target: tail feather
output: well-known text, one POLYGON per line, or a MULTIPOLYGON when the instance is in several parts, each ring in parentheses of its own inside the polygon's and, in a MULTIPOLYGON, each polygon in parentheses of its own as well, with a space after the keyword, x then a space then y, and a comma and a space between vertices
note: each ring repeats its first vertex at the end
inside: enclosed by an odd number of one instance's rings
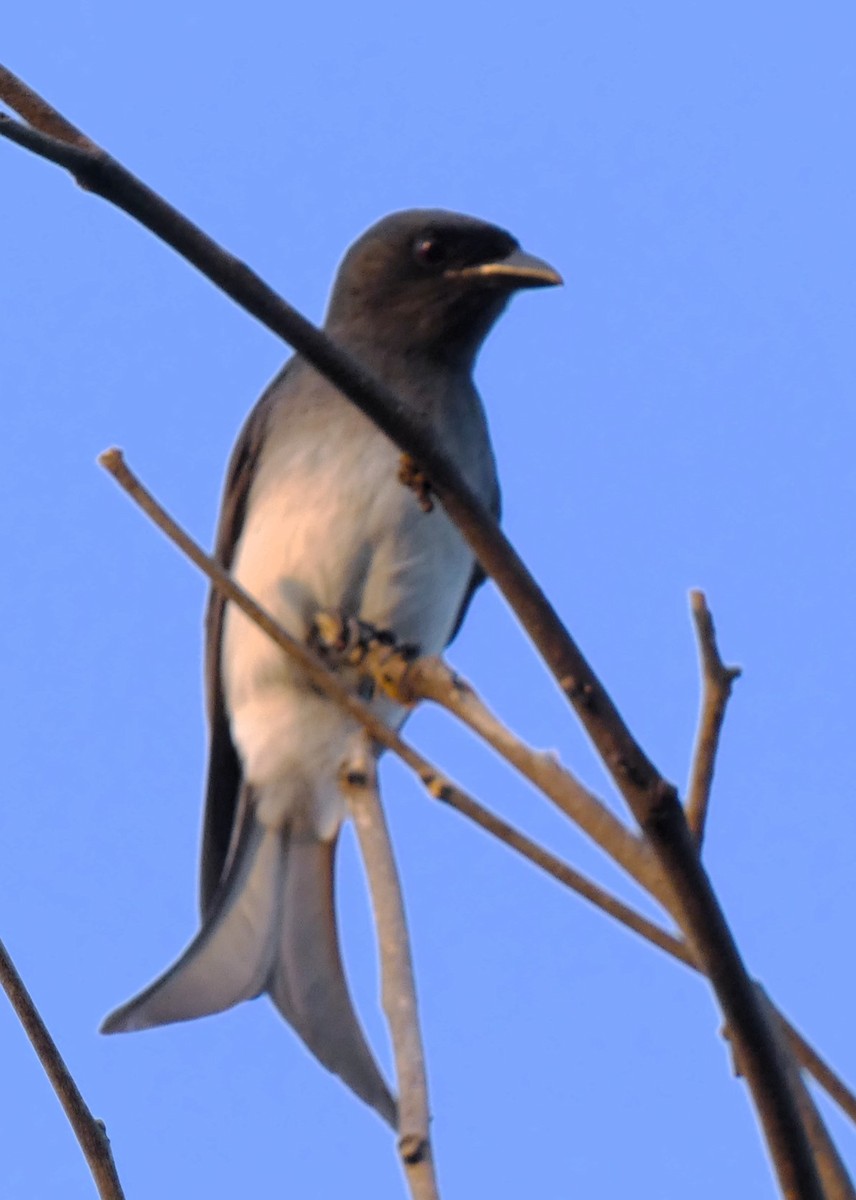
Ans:
POLYGON ((316 1057, 395 1128, 396 1105, 370 1051, 352 1005, 340 957, 334 909, 334 870, 335 842, 324 842, 293 830, 266 830, 247 804, 236 846, 224 877, 215 894, 199 934, 170 969, 136 997, 108 1016, 100 1028, 105 1033, 134 1031, 217 1013, 268 990, 277 1008, 316 1057))
POLYGON ((370 1051, 353 1008, 340 957, 334 905, 334 870, 335 842, 325 842, 295 833, 289 841, 278 946, 268 990, 275 1005, 319 1061, 395 1127, 397 1118, 395 1103, 370 1051))
POLYGON ((264 991, 276 950, 275 937, 283 874, 282 833, 267 830, 249 815, 245 820, 231 866, 213 899, 204 927, 172 967, 136 997, 108 1016, 100 1027, 103 1033, 134 1031, 221 1012, 264 991))

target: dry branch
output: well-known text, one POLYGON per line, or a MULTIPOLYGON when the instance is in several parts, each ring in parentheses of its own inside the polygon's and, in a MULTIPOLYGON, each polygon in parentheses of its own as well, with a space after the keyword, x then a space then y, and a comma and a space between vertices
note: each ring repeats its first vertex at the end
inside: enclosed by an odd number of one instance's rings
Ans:
POLYGON ((401 685, 415 697, 429 699, 452 713, 491 746, 549 799, 653 897, 670 911, 676 906, 662 872, 646 843, 627 828, 598 797, 583 785, 553 753, 534 750, 520 739, 491 712, 472 686, 448 667, 441 658, 425 656, 403 665, 401 685))
POLYGON ((439 1200, 429 1133, 430 1119, 425 1061, 419 1025, 413 966, 400 883, 385 818, 378 793, 374 754, 364 733, 354 739, 354 751, 342 768, 343 789, 351 812, 367 874, 379 945, 382 977, 382 1001, 393 1045, 398 1091, 398 1145, 404 1171, 413 1200, 439 1200))
POLYGON ((691 611, 696 630, 702 686, 701 708, 686 803, 686 813, 688 825, 699 848, 702 844, 720 734, 733 683, 741 674, 740 668, 724 664, 719 653, 713 620, 703 592, 694 589, 690 594, 691 611))
POLYGON ((87 1162, 91 1174, 102 1200, 124 1200, 124 1195, 115 1166, 109 1141, 104 1124, 92 1115, 11 959, 4 945, 0 941, 0 981, 20 1022, 24 1029, 59 1100, 87 1162))
MULTIPOLYGON (((756 990, 760 1001, 770 1021, 783 1067, 796 1104, 801 1114, 816 1161, 826 1200, 856 1200, 856 1193, 843 1162, 821 1118, 800 1072, 797 1068, 788 1046, 788 1025, 778 1013, 761 985, 756 983, 756 990)), ((743 1073, 739 1054, 734 1054, 735 1073, 743 1073)))
MULTIPOLYGON (((82 149, 6 117, 0 121, 0 135, 69 170, 80 184, 125 210, 181 254, 240 305, 295 348, 368 415, 431 479, 433 489, 486 571, 495 580, 578 715, 649 842, 679 901, 681 925, 710 980, 736 1043, 784 1196, 791 1200, 822 1200, 822 1191, 800 1116, 782 1071, 773 1036, 709 880, 700 861, 674 786, 661 776, 632 735, 605 690, 528 569, 458 471, 449 463, 438 440, 423 426, 417 425, 398 398, 238 261, 99 148, 82 149)), ((20 104, 20 95, 9 96, 17 81, 6 71, 0 72, 0 99, 20 104)), ((30 120, 39 120, 23 104, 20 108, 30 120)))

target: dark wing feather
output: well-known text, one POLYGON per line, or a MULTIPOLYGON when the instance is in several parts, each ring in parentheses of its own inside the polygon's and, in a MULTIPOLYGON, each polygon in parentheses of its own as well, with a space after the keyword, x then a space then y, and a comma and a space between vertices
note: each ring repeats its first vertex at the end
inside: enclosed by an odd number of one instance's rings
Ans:
MULTIPOLYGON (((459 632, 474 594, 486 579, 486 575, 478 562, 475 562, 466 593, 463 598, 450 635, 446 645, 452 642, 459 632)), ((498 483, 494 474, 494 483, 493 492, 488 503, 489 511, 498 522, 501 516, 501 496, 498 483)))
MULTIPOLYGON (((210 590, 205 620, 205 679, 209 737, 208 773, 200 868, 200 902, 204 917, 222 874, 232 835, 242 778, 240 759, 231 737, 221 680, 221 644, 225 603, 218 592, 210 590)), ((245 423, 231 456, 221 506, 214 556, 221 566, 229 571, 244 524, 248 499, 260 451, 263 444, 274 393, 284 378, 287 365, 260 399, 245 423)))

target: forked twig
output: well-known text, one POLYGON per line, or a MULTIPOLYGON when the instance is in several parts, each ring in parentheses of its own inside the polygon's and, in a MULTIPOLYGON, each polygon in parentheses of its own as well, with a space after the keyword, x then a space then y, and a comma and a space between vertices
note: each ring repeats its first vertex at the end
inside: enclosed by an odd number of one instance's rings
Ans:
POLYGON ((71 1126, 87 1162, 91 1174, 102 1200, 124 1200, 124 1195, 114 1162, 109 1140, 104 1124, 92 1115, 4 945, 0 941, 0 981, 33 1047, 71 1126))
POLYGON ((419 1023, 411 953, 400 883, 385 819, 377 788, 375 756, 364 732, 354 738, 354 749, 344 764, 341 776, 343 789, 352 816, 369 883, 380 953, 382 981, 382 1001, 393 1045, 398 1093, 398 1145, 404 1171, 413 1200, 438 1200, 429 1129, 430 1122, 425 1061, 419 1023))

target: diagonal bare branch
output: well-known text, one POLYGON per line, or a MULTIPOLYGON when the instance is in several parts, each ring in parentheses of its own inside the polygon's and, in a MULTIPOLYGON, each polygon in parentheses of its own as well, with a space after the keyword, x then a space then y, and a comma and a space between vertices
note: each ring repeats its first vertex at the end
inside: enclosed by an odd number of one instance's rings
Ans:
POLYGON ((75 145, 84 150, 94 150, 98 148, 82 132, 22 80, 0 64, 0 99, 29 124, 32 128, 71 145, 75 145))
MULTIPOLYGON (((661 869, 646 843, 626 827, 607 807, 604 802, 582 784, 554 753, 534 750, 519 738, 491 712, 474 688, 439 657, 421 657, 409 662, 397 655, 390 663, 399 674, 397 685, 412 697, 428 699, 452 713, 485 741, 568 816, 599 846, 603 849, 638 883, 671 912, 677 907, 661 869)), ((385 664, 379 668, 388 671, 391 667, 385 664)))
POLYGON ((63 1109, 84 1155, 101 1200, 124 1200, 124 1195, 115 1166, 109 1141, 104 1124, 92 1115, 4 945, 0 941, 0 981, 20 1022, 28 1037, 63 1109))
POLYGON ((492 713, 472 686, 449 667, 439 655, 414 657, 411 648, 396 643, 392 631, 379 631, 363 621, 346 623, 351 627, 343 629, 339 615, 320 614, 316 619, 316 636, 323 650, 345 638, 348 663, 405 708, 425 698, 445 708, 490 746, 547 797, 632 878, 670 912, 676 907, 663 875, 647 844, 610 811, 604 802, 582 784, 554 753, 537 751, 527 745, 492 713))
MULTIPOLYGON (((802 1118, 818 1167, 826 1200, 856 1200, 856 1193, 845 1166, 820 1116, 791 1052, 787 1022, 780 1015, 760 984, 755 985, 761 1003, 772 1025, 781 1062, 802 1118)), ((735 1053, 734 1058, 735 1071, 739 1074, 743 1071, 739 1055, 735 1053)))
POLYGON ((693 589, 690 593, 691 612, 696 630, 702 683, 702 695, 698 730, 685 809, 688 825, 699 849, 702 844, 721 730, 733 683, 741 674, 740 667, 724 665, 719 652, 713 620, 704 593, 693 589))
POLYGON ((802 1066, 806 1069, 855 1125, 856 1123, 856 1096, 840 1078, 801 1033, 778 1009, 779 1018, 793 1053, 802 1066))

